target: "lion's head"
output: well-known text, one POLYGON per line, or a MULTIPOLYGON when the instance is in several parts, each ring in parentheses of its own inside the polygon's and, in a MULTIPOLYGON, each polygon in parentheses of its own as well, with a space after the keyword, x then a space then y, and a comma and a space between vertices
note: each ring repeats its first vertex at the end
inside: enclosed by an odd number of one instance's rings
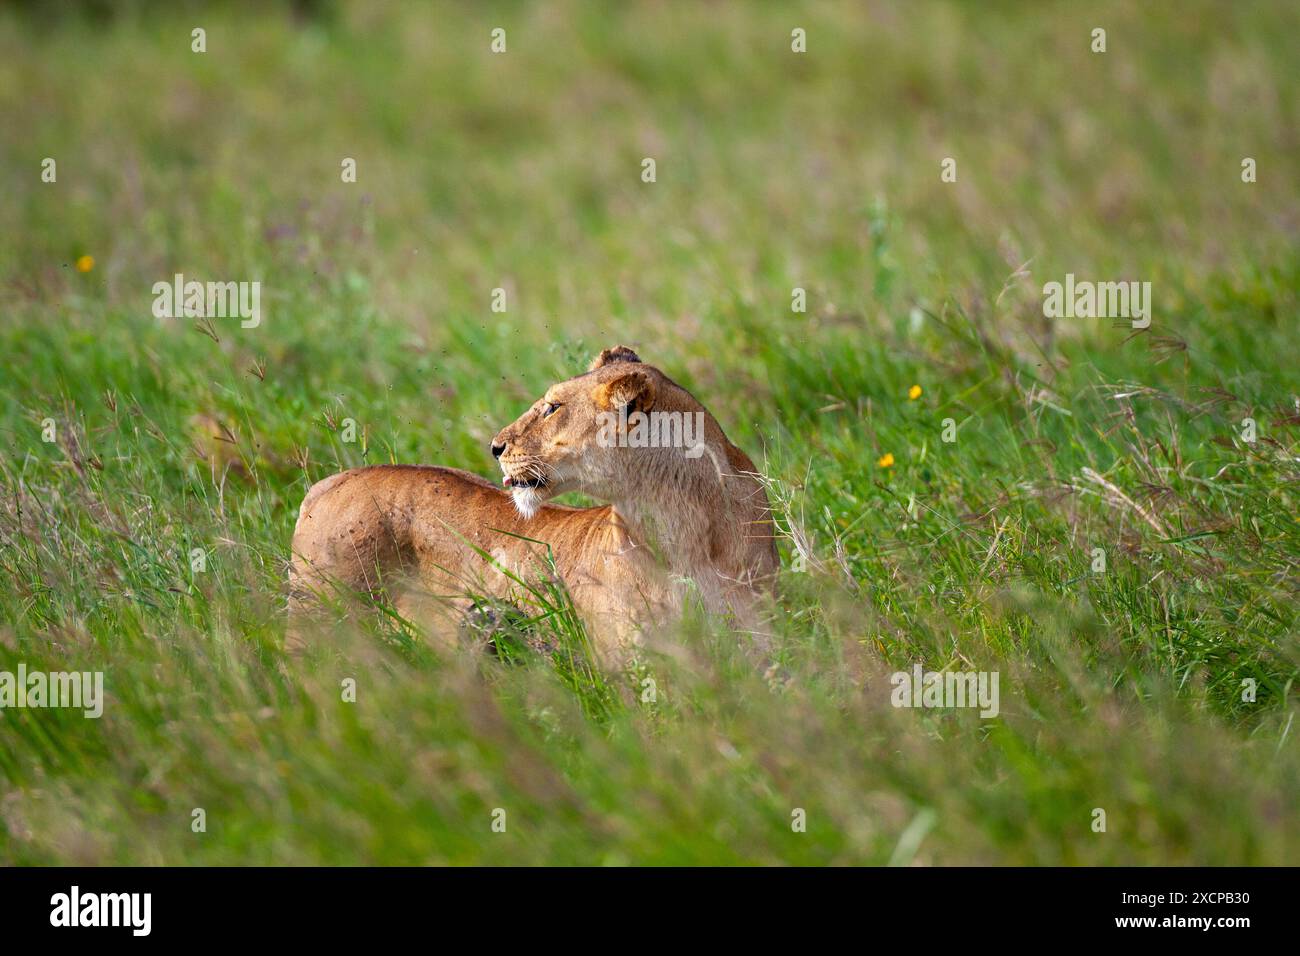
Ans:
POLYGON ((491 450, 503 469, 504 485, 510 489, 518 510, 529 518, 545 500, 568 491, 580 491, 605 500, 615 500, 626 486, 629 469, 646 466, 652 454, 665 448, 694 459, 703 451, 705 411, 694 399, 657 369, 643 363, 631 348, 619 346, 601 352, 583 375, 552 385, 532 407, 493 438, 491 450))

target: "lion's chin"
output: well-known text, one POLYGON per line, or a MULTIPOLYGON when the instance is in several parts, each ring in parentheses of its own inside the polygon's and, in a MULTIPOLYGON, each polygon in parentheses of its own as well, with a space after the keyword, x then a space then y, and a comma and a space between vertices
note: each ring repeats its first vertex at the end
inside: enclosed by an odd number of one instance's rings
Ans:
POLYGON ((542 493, 536 488, 524 486, 516 486, 511 489, 513 502, 517 510, 525 520, 531 519, 539 510, 544 500, 542 493))

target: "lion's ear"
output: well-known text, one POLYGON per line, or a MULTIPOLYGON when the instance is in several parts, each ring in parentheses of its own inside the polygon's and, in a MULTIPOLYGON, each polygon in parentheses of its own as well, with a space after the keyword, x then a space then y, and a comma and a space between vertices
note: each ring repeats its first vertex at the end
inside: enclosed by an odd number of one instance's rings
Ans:
POLYGON ((620 345, 615 347, 602 350, 589 366, 588 372, 594 371, 614 362, 620 362, 641 363, 640 359, 636 352, 627 346, 620 345))
POLYGON ((625 407, 629 412, 636 411, 646 412, 653 408, 657 395, 656 383, 652 375, 644 369, 631 366, 625 371, 595 387, 591 396, 599 408, 606 410, 617 410, 625 407))

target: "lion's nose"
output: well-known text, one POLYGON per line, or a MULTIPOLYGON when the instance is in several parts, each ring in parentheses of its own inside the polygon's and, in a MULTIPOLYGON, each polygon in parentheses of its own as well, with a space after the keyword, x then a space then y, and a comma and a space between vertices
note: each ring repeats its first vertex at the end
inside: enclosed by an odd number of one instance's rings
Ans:
POLYGON ((506 447, 504 443, 498 444, 494 442, 491 446, 491 451, 495 459, 498 458, 502 455, 506 447))

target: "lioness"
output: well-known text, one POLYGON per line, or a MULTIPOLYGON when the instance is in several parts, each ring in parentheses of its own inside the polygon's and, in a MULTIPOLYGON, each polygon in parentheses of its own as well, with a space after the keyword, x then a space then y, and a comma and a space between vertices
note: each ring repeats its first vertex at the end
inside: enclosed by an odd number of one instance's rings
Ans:
POLYGON ((314 483, 303 500, 292 543, 289 650, 301 650, 305 637, 295 624, 314 595, 334 585, 373 594, 384 588, 404 614, 417 617, 430 599, 443 604, 469 592, 510 599, 514 584, 501 567, 524 577, 540 572, 538 540, 551 547, 557 569, 603 658, 614 656, 647 625, 672 619, 692 586, 710 611, 735 614, 742 625, 753 625, 756 598, 772 586, 778 564, 767 495, 751 460, 727 439, 717 422, 692 395, 625 346, 603 350, 584 374, 551 386, 531 408, 496 435, 490 448, 505 474, 502 488, 470 473, 446 467, 397 465, 362 467, 314 483), (580 509, 548 503, 550 497, 577 490, 610 504, 580 509))

